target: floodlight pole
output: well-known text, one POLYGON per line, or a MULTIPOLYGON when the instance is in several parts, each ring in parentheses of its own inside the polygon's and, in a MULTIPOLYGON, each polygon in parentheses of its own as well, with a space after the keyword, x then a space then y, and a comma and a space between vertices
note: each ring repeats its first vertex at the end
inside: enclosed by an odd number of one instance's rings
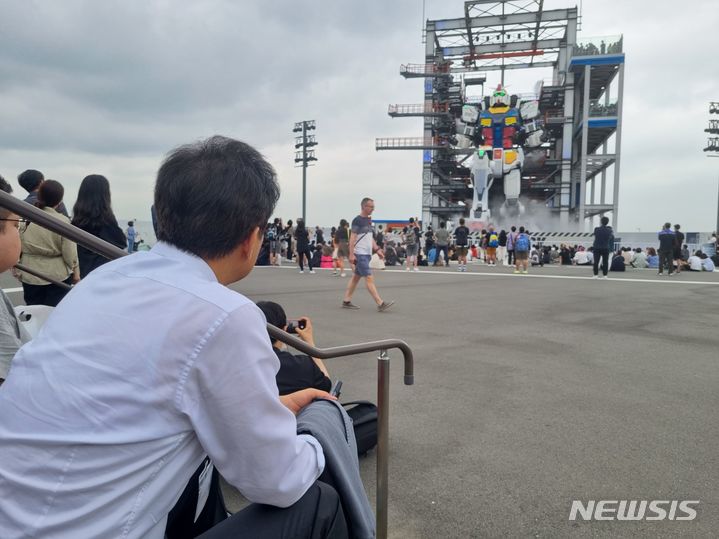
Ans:
POLYGON ((308 149, 317 145, 314 135, 308 135, 307 132, 316 128, 314 120, 296 122, 293 131, 302 135, 295 138, 295 163, 301 163, 302 169, 302 218, 306 225, 306 187, 307 169, 309 161, 318 161, 314 154, 314 149, 308 149), (297 150, 301 147, 301 151, 297 150))
MULTIPOLYGON (((719 157, 719 137, 715 137, 719 134, 719 120, 714 119, 710 116, 708 128, 703 131, 715 136, 709 138, 707 146, 703 151, 708 153, 708 157, 719 157)), ((711 115, 715 114, 719 115, 719 102, 710 102, 709 107, 709 114, 711 115)), ((717 209, 717 219, 715 232, 719 234, 719 196, 718 194, 717 209)))

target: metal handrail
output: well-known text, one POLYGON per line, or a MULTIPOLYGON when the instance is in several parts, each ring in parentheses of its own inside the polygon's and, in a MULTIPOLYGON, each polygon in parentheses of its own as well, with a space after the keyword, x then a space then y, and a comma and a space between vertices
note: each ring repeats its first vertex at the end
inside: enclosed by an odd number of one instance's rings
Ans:
MULTIPOLYGON (((274 326, 267 324, 267 330, 271 337, 313 357, 328 359, 375 351, 379 351, 378 368, 377 404, 378 408, 377 481, 376 509, 377 533, 378 539, 386 539, 388 527, 388 469, 389 447, 389 357, 386 350, 397 348, 404 354, 404 385, 414 385, 413 353, 407 343, 398 339, 389 339, 321 349, 311 346, 300 339, 274 326)), ((112 260, 128 254, 123 250, 72 225, 55 218, 39 209, 0 190, 0 206, 34 223, 71 240, 80 245, 112 260)), ((22 271, 26 271, 56 284, 66 285, 29 271, 25 267, 17 265, 22 271)))
POLYGON ((68 285, 67 283, 60 281, 45 275, 24 265, 17 263, 14 267, 21 271, 32 275, 48 282, 55 285, 68 291, 72 289, 72 285, 68 285))

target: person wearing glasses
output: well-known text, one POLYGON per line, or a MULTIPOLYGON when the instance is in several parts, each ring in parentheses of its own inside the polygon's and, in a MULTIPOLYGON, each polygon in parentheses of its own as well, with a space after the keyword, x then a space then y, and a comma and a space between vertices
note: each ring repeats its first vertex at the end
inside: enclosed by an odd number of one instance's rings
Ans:
MULTIPOLYGON (((16 316, 13 305, 4 292, 0 288, 0 385, 7 378, 11 362, 15 354, 22 345, 30 340, 30 337, 16 316)), ((17 263, 20 256, 21 246, 19 228, 25 221, 10 211, 0 207, 0 273, 9 270, 17 263)), ((9 193, 13 192, 11 187, 0 175, 0 190, 9 193)))
MULTIPOLYGON (((263 231, 281 194, 274 169, 253 147, 236 140, 216 136, 172 150, 159 169, 154 192, 158 223, 158 242, 152 250, 123 257, 98 267, 61 302, 36 336, 13 358, 12 372, 0 391, 0 501, 0 537, 114 537, 158 539, 202 536, 206 539, 231 537, 274 538, 288 537, 347 538, 349 533, 338 492, 318 479, 325 469, 325 453, 316 436, 296 433, 301 409, 331 406, 329 393, 310 388, 280 397, 275 377, 280 364, 268 338, 265 316, 251 300, 226 286, 241 280, 253 270, 263 239, 263 231), (238 489, 252 504, 228 518, 219 499, 219 478, 201 492, 193 477, 207 478, 206 458, 230 485, 238 489), (217 502, 207 520, 196 510, 202 493, 217 502), (194 487, 194 498, 182 497, 185 488, 194 487)), ((337 413, 337 436, 346 428, 337 413)))

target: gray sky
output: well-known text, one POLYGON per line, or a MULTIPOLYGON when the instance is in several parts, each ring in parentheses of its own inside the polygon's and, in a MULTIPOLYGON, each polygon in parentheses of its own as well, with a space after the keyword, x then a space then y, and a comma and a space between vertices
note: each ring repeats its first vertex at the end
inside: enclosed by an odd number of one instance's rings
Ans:
MULTIPOLYGON (((294 220, 301 212, 301 169, 294 169, 293 122, 316 119, 319 163, 308 171, 308 222, 328 226, 354 214, 363 195, 376 198, 376 218, 403 218, 420 213, 421 155, 417 151, 375 152, 373 143, 376 136, 421 136, 421 120, 387 117, 389 103, 419 103, 422 99, 422 80, 404 80, 399 74, 400 63, 422 63, 422 0, 303 0, 123 0, 0 0, 0 173, 20 191, 14 179, 25 168, 35 168, 66 185, 66 202, 72 205, 83 176, 99 172, 111 180, 115 213, 120 217, 148 220, 155 173, 165 153, 172 147, 217 133, 238 138, 258 147, 278 170, 283 193, 276 214, 294 220)), ((690 9, 682 10, 671 0, 584 0, 581 38, 623 33, 626 68, 620 199, 620 230, 653 230, 666 220, 682 223, 684 231, 711 231, 716 221, 719 160, 705 157, 708 101, 719 100, 719 66, 711 57, 719 47, 719 12, 715 0, 692 0, 690 9)), ((531 92, 534 81, 552 76, 549 70, 509 71, 506 78, 511 92, 531 92)), ((463 15, 462 0, 427 0, 426 18, 453 18, 463 15)), ((545 0, 545 9, 573 6, 573 1, 545 0)), ((497 75, 490 72, 488 88, 497 75)))

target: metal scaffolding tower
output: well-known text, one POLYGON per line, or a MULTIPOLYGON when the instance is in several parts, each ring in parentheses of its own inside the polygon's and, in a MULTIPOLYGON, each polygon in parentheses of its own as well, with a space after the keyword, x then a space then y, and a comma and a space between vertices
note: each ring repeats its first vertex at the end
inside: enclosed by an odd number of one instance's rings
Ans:
POLYGON ((595 216, 612 212, 615 226, 617 221, 624 61, 621 36, 577 41, 577 8, 544 10, 544 0, 471 0, 464 3, 464 16, 456 19, 427 20, 425 30, 425 64, 402 64, 399 72, 404 78, 424 78, 424 103, 389 106, 390 117, 424 117, 423 136, 414 138, 377 138, 376 150, 422 149, 422 218, 425 223, 437 225, 440 220, 467 216, 472 197, 472 183, 466 161, 476 149, 459 141, 465 134, 460 121, 463 104, 477 103, 476 96, 468 95, 467 87, 484 85, 488 72, 498 71, 502 85, 511 69, 552 68, 551 81, 539 81, 533 96, 539 102, 540 120, 546 135, 522 170, 521 191, 523 199, 543 204, 556 216, 558 230, 585 229, 595 216))

